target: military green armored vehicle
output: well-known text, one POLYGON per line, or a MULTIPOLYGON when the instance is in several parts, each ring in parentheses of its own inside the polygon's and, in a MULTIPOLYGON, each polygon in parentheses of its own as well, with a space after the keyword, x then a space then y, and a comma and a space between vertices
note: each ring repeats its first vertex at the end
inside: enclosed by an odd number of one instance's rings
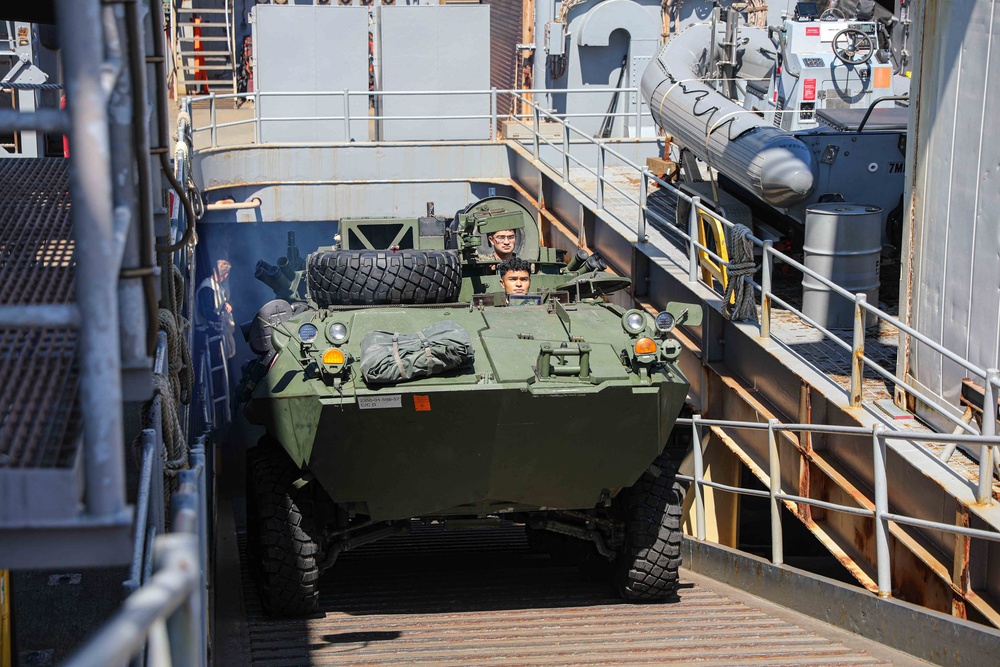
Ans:
POLYGON ((674 481, 676 466, 664 449, 689 386, 674 362, 681 348, 668 334, 676 323, 699 324, 701 308, 674 303, 657 316, 611 304, 604 296, 629 285, 629 280, 608 273, 603 261, 582 251, 569 258, 539 244, 539 230, 531 214, 515 200, 493 197, 477 202, 450 219, 433 215, 408 219, 345 219, 340 222, 337 244, 301 258, 291 238, 287 255, 275 265, 259 262, 256 275, 274 289, 277 299, 266 304, 243 332, 259 357, 246 368, 241 389, 246 417, 268 433, 247 455, 248 548, 265 610, 278 615, 308 614, 317 606, 319 577, 343 552, 407 530, 415 518, 461 527, 508 520, 525 524, 531 544, 607 572, 626 600, 659 600, 674 592, 680 560, 682 490, 674 481), (515 229, 517 255, 532 264, 530 291, 523 295, 504 294, 486 235, 515 229))

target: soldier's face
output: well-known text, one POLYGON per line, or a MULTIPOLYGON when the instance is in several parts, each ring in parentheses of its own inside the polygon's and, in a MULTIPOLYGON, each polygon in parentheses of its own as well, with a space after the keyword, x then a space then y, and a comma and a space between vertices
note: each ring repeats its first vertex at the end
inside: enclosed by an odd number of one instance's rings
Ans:
POLYGON ((526 294, 530 286, 530 274, 526 271, 511 270, 501 277, 501 281, 507 294, 526 294))
POLYGON ((506 259, 510 257, 514 251, 516 243, 516 233, 512 230, 501 230, 488 236, 490 241, 498 258, 502 259, 506 259))

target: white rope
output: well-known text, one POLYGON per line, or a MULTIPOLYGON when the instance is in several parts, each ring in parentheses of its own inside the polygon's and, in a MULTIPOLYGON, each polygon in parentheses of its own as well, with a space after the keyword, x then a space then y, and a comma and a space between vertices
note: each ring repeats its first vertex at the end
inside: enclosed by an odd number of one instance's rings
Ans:
POLYGON ((753 276, 757 269, 753 256, 753 246, 749 237, 753 234, 750 229, 743 225, 737 224, 728 230, 727 241, 730 260, 726 265, 728 277, 727 287, 724 299, 723 315, 732 321, 745 322, 758 322, 757 308, 752 287, 747 279, 753 276), (730 303, 735 294, 734 303, 730 303))

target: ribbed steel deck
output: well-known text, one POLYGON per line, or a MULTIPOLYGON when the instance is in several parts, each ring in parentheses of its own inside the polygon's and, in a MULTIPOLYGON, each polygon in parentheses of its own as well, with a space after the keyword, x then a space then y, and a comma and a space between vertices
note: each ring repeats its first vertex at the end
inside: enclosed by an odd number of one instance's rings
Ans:
MULTIPOLYGON (((514 527, 458 533, 436 527, 417 526, 412 536, 391 539, 344 556, 324 578, 321 599, 322 614, 310 619, 278 620, 263 616, 244 562, 243 576, 249 658, 255 666, 421 664, 446 665, 658 665, 662 664, 737 665, 848 665, 923 664, 908 657, 685 571, 677 600, 664 604, 635 605, 622 602, 606 583, 585 580, 578 570, 529 551, 522 528, 514 527)), ((219 654, 217 664, 236 665, 245 658, 219 654)))
MULTIPOLYGON (((72 463, 78 442, 80 416, 77 403, 78 375, 76 364, 77 331, 70 329, 38 329, 0 330, 0 460, 0 468, 40 468, 67 467, 72 463)), ((74 280, 68 177, 68 161, 62 158, 0 159, 0 303, 5 305, 64 304, 72 300, 74 280)))

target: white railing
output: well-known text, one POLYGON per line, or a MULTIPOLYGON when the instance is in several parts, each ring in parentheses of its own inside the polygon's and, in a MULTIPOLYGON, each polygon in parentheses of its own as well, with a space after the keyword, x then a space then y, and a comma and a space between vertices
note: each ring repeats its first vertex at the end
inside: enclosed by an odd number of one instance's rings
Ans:
MULTIPOLYGON (((205 132, 211 132, 210 146, 214 148, 219 146, 219 130, 250 125, 254 127, 253 143, 261 143, 261 124, 271 121, 313 123, 318 122, 343 122, 345 141, 351 138, 351 123, 361 121, 405 121, 478 120, 489 121, 490 137, 497 140, 499 132, 499 121, 509 118, 516 120, 530 118, 532 114, 515 114, 501 117, 498 113, 498 98, 505 95, 515 99, 523 99, 527 96, 549 93, 569 96, 604 95, 611 93, 639 95, 638 88, 593 88, 553 89, 527 89, 505 90, 494 88, 486 90, 418 91, 357 91, 261 92, 229 94, 210 93, 204 96, 186 97, 182 102, 183 109, 191 116, 195 103, 208 102, 209 121, 207 125, 193 126, 192 131, 195 136, 205 132), (391 115, 368 114, 351 113, 351 100, 357 98, 384 100, 389 97, 405 97, 409 96, 432 97, 452 97, 459 96, 483 99, 483 112, 467 114, 391 115), (341 100, 342 110, 339 115, 311 116, 262 116, 261 111, 261 100, 270 99, 299 98, 332 98, 341 100), (219 102, 237 100, 254 102, 254 116, 222 123, 218 122, 219 102)), ((627 118, 635 120, 635 128, 641 128, 644 119, 652 127, 651 120, 642 114, 645 104, 637 104, 632 112, 579 112, 551 115, 561 118, 627 118)))
MULTIPOLYGON (((958 364, 971 374, 983 380, 985 391, 982 437, 990 437, 997 433, 997 397, 1000 392, 1000 370, 983 369, 939 344, 867 301, 864 293, 852 293, 774 248, 772 242, 749 235, 751 242, 760 249, 763 259, 761 284, 749 281, 759 295, 761 314, 760 337, 770 339, 772 303, 776 303, 822 333, 828 339, 851 354, 849 401, 852 408, 861 405, 863 388, 862 379, 866 367, 921 401, 961 430, 974 435, 980 435, 972 425, 955 416, 951 409, 908 383, 893 370, 886 369, 865 355, 865 320, 871 315, 895 327, 942 356, 958 364), (775 259, 825 285, 831 292, 854 303, 853 343, 849 345, 839 337, 772 292, 773 270, 775 259)), ((699 241, 698 226, 701 213, 713 217, 730 229, 736 224, 701 205, 701 197, 688 195, 599 140, 593 138, 520 95, 520 100, 532 108, 532 154, 537 161, 545 162, 541 150, 542 144, 557 149, 562 156, 559 165, 548 164, 562 176, 562 182, 593 201, 597 210, 613 217, 636 233, 638 243, 647 242, 647 216, 660 222, 662 227, 688 243, 688 282, 704 284, 714 292, 715 286, 699 281, 699 251, 724 266, 728 262, 699 241), (648 186, 650 180, 690 205, 687 233, 647 208, 648 186), (619 187, 606 177, 604 169, 609 156, 639 173, 638 198, 619 187), (634 225, 604 207, 605 190, 608 185, 639 209, 634 225), (572 134, 595 144, 598 150, 596 170, 571 155, 569 148, 572 134), (596 196, 591 197, 588 190, 573 182, 570 167, 571 160, 597 179, 596 196), (562 124, 564 129, 562 141, 558 144, 541 135, 538 130, 541 118, 562 124)), ((993 457, 991 448, 983 444, 980 449, 980 466, 978 502, 987 504, 992 502, 993 457)), ((969 444, 979 443, 974 438, 969 444)))
POLYGON ((888 500, 886 441, 895 438, 908 441, 963 442, 981 445, 992 450, 1000 444, 1000 438, 992 436, 947 435, 893 431, 877 425, 870 429, 859 427, 807 424, 784 424, 772 419, 767 423, 704 419, 696 415, 690 419, 677 419, 677 426, 691 425, 694 476, 678 475, 678 479, 693 483, 695 518, 695 537, 701 541, 706 540, 706 514, 704 491, 706 487, 726 492, 770 499, 771 559, 776 566, 783 564, 783 537, 780 510, 781 502, 788 502, 874 518, 876 545, 875 558, 877 591, 879 596, 891 596, 891 558, 889 544, 889 522, 996 542, 1000 542, 1000 531, 983 530, 922 519, 890 511, 888 500), (866 438, 872 445, 874 490, 872 507, 849 506, 786 493, 782 489, 777 433, 782 431, 839 434, 866 438), (730 486, 705 479, 702 429, 706 427, 724 429, 768 431, 767 479, 768 491, 730 486))
MULTIPOLYGON (((193 128, 194 133, 211 131, 211 146, 218 147, 218 129, 255 123, 255 141, 259 139, 261 118, 256 103, 254 117, 221 124, 216 121, 218 100, 241 98, 258 100, 270 96, 340 96, 343 100, 344 110, 341 116, 279 119, 304 121, 342 120, 348 129, 352 119, 349 102, 351 97, 403 95, 480 95, 489 106, 488 113, 445 116, 363 116, 352 120, 402 120, 489 119, 492 137, 497 138, 497 96, 508 95, 531 113, 509 116, 530 132, 530 150, 534 159, 548 166, 560 175, 563 184, 592 201, 597 211, 614 218, 634 232, 638 243, 648 242, 648 218, 659 222, 661 229, 687 243, 688 282, 701 284, 718 294, 714 286, 699 279, 700 253, 721 264, 726 264, 723 258, 698 240, 699 215, 705 214, 717 219, 729 230, 734 223, 703 206, 701 197, 688 195, 614 149, 609 143, 571 124, 570 119, 605 115, 601 114, 558 114, 540 107, 533 97, 542 94, 639 93, 635 88, 499 90, 493 89, 476 91, 336 91, 324 93, 252 93, 237 95, 213 95, 184 99, 188 113, 196 100, 209 100, 209 125, 193 128), (648 187, 651 182, 691 205, 687 230, 682 230, 647 207, 648 187), (639 184, 638 196, 621 187, 605 173, 610 159, 636 173, 639 184), (625 220, 605 206, 606 192, 609 187, 638 209, 634 220, 625 220), (580 143, 596 148, 596 164, 592 165, 571 153, 580 143), (552 141, 541 131, 543 120, 562 126, 562 138, 552 141), (596 179, 596 194, 574 177, 575 166, 596 179), (542 146, 552 148, 558 158, 552 164, 544 155, 542 146)), ((960 365, 971 375, 982 380, 986 395, 984 406, 995 406, 1000 387, 1000 370, 980 368, 867 301, 864 293, 851 293, 773 247, 772 243, 750 235, 749 239, 759 250, 763 260, 761 283, 749 280, 759 298, 761 314, 760 338, 772 338, 771 325, 773 305, 778 305, 818 331, 837 346, 850 353, 850 383, 846 393, 851 407, 860 406, 863 396, 863 374, 867 368, 925 404, 962 432, 979 435, 975 427, 954 414, 954 409, 908 383, 892 369, 884 368, 865 354, 865 321, 870 316, 895 327, 942 357, 960 365), (781 262, 827 287, 830 292, 854 304, 854 338, 849 344, 772 291, 775 261, 781 262)), ((990 502, 993 463, 990 448, 980 448, 979 502, 990 502)), ((996 410, 984 410, 981 436, 997 434, 996 410)), ((618 116, 636 117, 636 127, 641 126, 641 103, 634 112, 612 114, 618 116)))

